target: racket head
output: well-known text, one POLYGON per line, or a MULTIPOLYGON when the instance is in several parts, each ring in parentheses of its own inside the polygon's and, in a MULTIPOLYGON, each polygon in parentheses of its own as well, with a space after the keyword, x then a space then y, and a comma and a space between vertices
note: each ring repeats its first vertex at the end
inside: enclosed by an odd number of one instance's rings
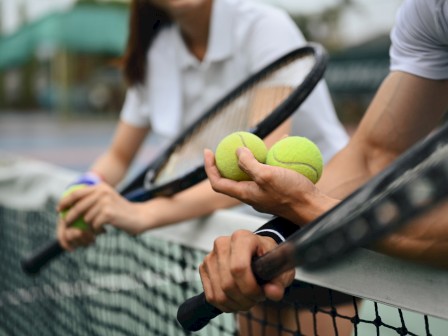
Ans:
POLYGON ((182 132, 159 156, 151 165, 137 176, 122 192, 126 196, 133 201, 144 201, 157 196, 168 196, 191 187, 206 178, 203 162, 203 148, 215 149, 221 139, 232 132, 241 131, 249 131, 262 138, 266 137, 296 111, 322 78, 325 71, 328 57, 324 48, 320 44, 311 43, 286 54, 248 78, 221 99, 208 110, 194 123, 182 132), (254 108, 258 103, 259 109, 254 108))

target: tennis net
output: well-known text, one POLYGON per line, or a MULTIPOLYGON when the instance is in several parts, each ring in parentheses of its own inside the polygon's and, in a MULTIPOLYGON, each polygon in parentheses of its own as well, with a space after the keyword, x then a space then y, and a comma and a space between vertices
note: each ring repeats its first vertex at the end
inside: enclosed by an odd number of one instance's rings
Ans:
MULTIPOLYGON (((188 335, 176 322, 177 307, 186 299, 201 292, 202 288, 197 269, 216 236, 229 234, 239 228, 253 230, 264 223, 265 219, 231 211, 220 211, 211 216, 152 231, 136 238, 110 228, 107 234, 99 236, 94 246, 61 256, 35 277, 27 277, 20 269, 19 260, 54 236, 57 215, 54 210, 57 200, 65 187, 76 175, 72 172, 38 162, 1 156, 0 168, 0 335, 188 335)), ((448 272, 403 262, 366 250, 361 250, 345 258, 342 262, 312 272, 298 269, 295 282, 281 303, 266 302, 261 308, 237 315, 224 313, 195 335, 435 335, 447 335, 448 326, 448 272)))

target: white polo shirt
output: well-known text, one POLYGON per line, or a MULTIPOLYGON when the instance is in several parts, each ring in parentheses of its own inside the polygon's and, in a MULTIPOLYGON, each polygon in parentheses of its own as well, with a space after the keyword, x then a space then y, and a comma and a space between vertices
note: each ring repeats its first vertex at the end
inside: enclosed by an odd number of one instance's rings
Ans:
POLYGON ((392 31, 391 36, 392 45, 390 51, 392 71, 402 71, 426 78, 438 80, 443 79, 448 79, 448 1, 444 0, 405 0, 397 14, 396 23, 392 31))
MULTIPOLYGON (((305 39, 287 13, 277 8, 247 0, 214 0, 208 46, 203 62, 198 61, 188 50, 181 37, 179 27, 174 24, 163 29, 154 40, 148 54, 148 71, 145 84, 128 90, 125 103, 120 118, 125 122, 138 127, 151 126, 154 131, 165 136, 173 137, 203 114, 207 109, 232 89, 256 71, 288 52, 305 44, 305 39)), ((294 132, 299 135, 308 137, 319 146, 326 160, 346 143, 347 136, 336 116, 325 84, 321 83, 315 91, 306 101, 294 120, 294 132)))

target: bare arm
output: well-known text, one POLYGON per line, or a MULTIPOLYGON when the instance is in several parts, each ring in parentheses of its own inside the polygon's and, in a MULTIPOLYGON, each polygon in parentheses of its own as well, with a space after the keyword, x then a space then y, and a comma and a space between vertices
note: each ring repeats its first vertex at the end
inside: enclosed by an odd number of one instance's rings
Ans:
POLYGON ((135 127, 120 121, 117 127, 111 144, 105 153, 97 159, 91 168, 94 171, 99 173, 105 180, 110 185, 114 186, 122 180, 136 154, 140 148, 149 130, 148 128, 143 128, 135 127))
MULTIPOLYGON (((448 105, 448 101, 446 93, 448 89, 448 81, 433 81, 407 74, 398 72, 390 74, 378 92, 361 123, 347 147, 332 160, 326 168, 319 187, 335 197, 342 198, 382 170, 399 155, 418 141, 430 133, 439 123, 448 105)), ((389 236, 375 245, 375 249, 386 254, 443 267, 448 267, 448 262, 445 256, 448 252, 448 220, 446 216, 448 205, 444 204, 427 215, 416 219, 403 229, 389 236)))
MULTIPOLYGON (((145 213, 146 221, 133 232, 140 233, 146 230, 178 222, 211 214, 215 210, 232 207, 241 204, 236 198, 214 192, 208 180, 170 197, 160 197, 146 202, 145 213)), ((290 120, 287 120, 266 138, 265 142, 268 148, 283 136, 287 135, 291 126, 290 120)))
POLYGON ((357 130, 348 145, 329 162, 318 185, 320 189, 335 197, 343 198, 382 170, 398 156, 415 143, 430 133, 440 121, 448 105, 448 101, 446 93, 448 89, 448 81, 434 81, 400 72, 394 72, 387 77, 378 91, 357 130))
MULTIPOLYGON (((432 81, 403 73, 397 72, 389 75, 379 90, 361 123, 346 148, 336 155, 325 168, 323 175, 316 187, 299 174, 293 174, 285 169, 261 165, 246 151, 241 151, 239 164, 252 177, 253 181, 236 183, 219 177, 211 153, 206 154, 206 167, 210 182, 214 190, 237 198, 262 211, 273 213, 286 218, 300 225, 304 225, 332 207, 387 166, 399 155, 419 140, 426 136, 440 121, 448 105, 448 81, 432 81)), ((434 213, 418 221, 424 224, 415 224, 409 229, 398 232, 377 245, 378 251, 413 260, 429 262, 435 265, 447 265, 441 256, 448 253, 448 221, 440 214, 434 213)))
MULTIPOLYGON (((104 183, 71 193, 59 203, 59 210, 70 208, 63 224, 58 226, 58 237, 65 248, 70 249, 79 245, 89 245, 94 239, 94 234, 87 232, 83 232, 69 227, 70 223, 81 216, 91 225, 93 233, 102 233, 104 224, 110 224, 133 235, 142 233, 147 230, 210 214, 216 210, 237 205, 239 201, 231 197, 214 192, 207 181, 197 185, 171 197, 158 197, 143 203, 132 203, 120 196, 114 188, 104 183)), ((137 149, 133 146, 139 145, 146 133, 144 129, 135 129, 128 125, 120 123, 111 149, 94 164, 93 169, 104 175, 109 185, 119 180, 130 163, 137 149), (132 132, 138 133, 133 137, 132 132), (129 145, 129 154, 127 151, 129 145)), ((267 138, 266 142, 268 146, 290 131, 290 121, 286 121, 267 138)))

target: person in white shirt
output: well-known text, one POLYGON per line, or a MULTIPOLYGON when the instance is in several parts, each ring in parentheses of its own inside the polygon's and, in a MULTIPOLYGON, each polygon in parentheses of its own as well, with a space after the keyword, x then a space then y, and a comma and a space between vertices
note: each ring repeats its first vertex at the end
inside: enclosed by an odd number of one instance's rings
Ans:
MULTIPOLYGON (((112 143, 106 152, 92 166, 89 176, 97 176, 102 182, 72 193, 60 201, 59 210, 70 208, 65 218, 58 224, 58 238, 64 248, 68 250, 93 243, 96 233, 102 233, 104 224, 109 224, 134 235, 150 229, 209 214, 215 210, 241 204, 237 200, 214 192, 207 181, 171 197, 159 197, 144 203, 132 203, 123 198, 114 188, 124 177, 133 159, 148 133, 155 133, 172 139, 199 117, 215 102, 253 73, 288 52, 307 43, 297 27, 284 10, 244 0, 154 0, 142 1, 134 0, 131 4, 130 34, 123 64, 124 74, 129 86, 119 122, 112 143), (91 226, 91 230, 84 232, 70 227, 71 223, 80 216, 91 226)), ((321 82, 297 114, 294 124, 297 133, 316 142, 327 160, 346 143, 348 138, 335 113, 325 83, 321 82)), ((266 140, 267 144, 289 132, 290 124, 286 123, 266 140)))
MULTIPOLYGON (((213 153, 207 152, 205 156, 205 166, 211 184, 214 190, 239 199, 262 211, 286 218, 292 223, 287 227, 272 227, 268 229, 280 232, 292 232, 315 219, 333 207, 357 188, 384 169, 397 157, 440 125, 448 107, 448 0, 405 0, 400 8, 395 25, 391 33, 390 72, 378 90, 359 126, 344 149, 337 153, 325 168, 321 179, 316 186, 302 176, 286 169, 258 164, 251 154, 243 148, 238 149, 239 163, 253 180, 237 184, 230 180, 221 178, 214 163, 213 153)), ((294 270, 288 271, 261 287, 256 282, 251 271, 250 264, 254 254, 264 254, 278 245, 277 236, 266 237, 246 231, 237 231, 230 237, 221 237, 216 240, 214 249, 206 258, 200 268, 201 277, 208 302, 224 311, 247 310, 256 303, 267 298, 280 301, 286 288, 294 278, 294 270), (220 279, 226 279, 225 287, 220 279)), ((446 201, 424 216, 416 218, 404 228, 377 242, 373 248, 381 253, 437 267, 448 268, 448 220, 446 215, 448 206, 446 201)))

